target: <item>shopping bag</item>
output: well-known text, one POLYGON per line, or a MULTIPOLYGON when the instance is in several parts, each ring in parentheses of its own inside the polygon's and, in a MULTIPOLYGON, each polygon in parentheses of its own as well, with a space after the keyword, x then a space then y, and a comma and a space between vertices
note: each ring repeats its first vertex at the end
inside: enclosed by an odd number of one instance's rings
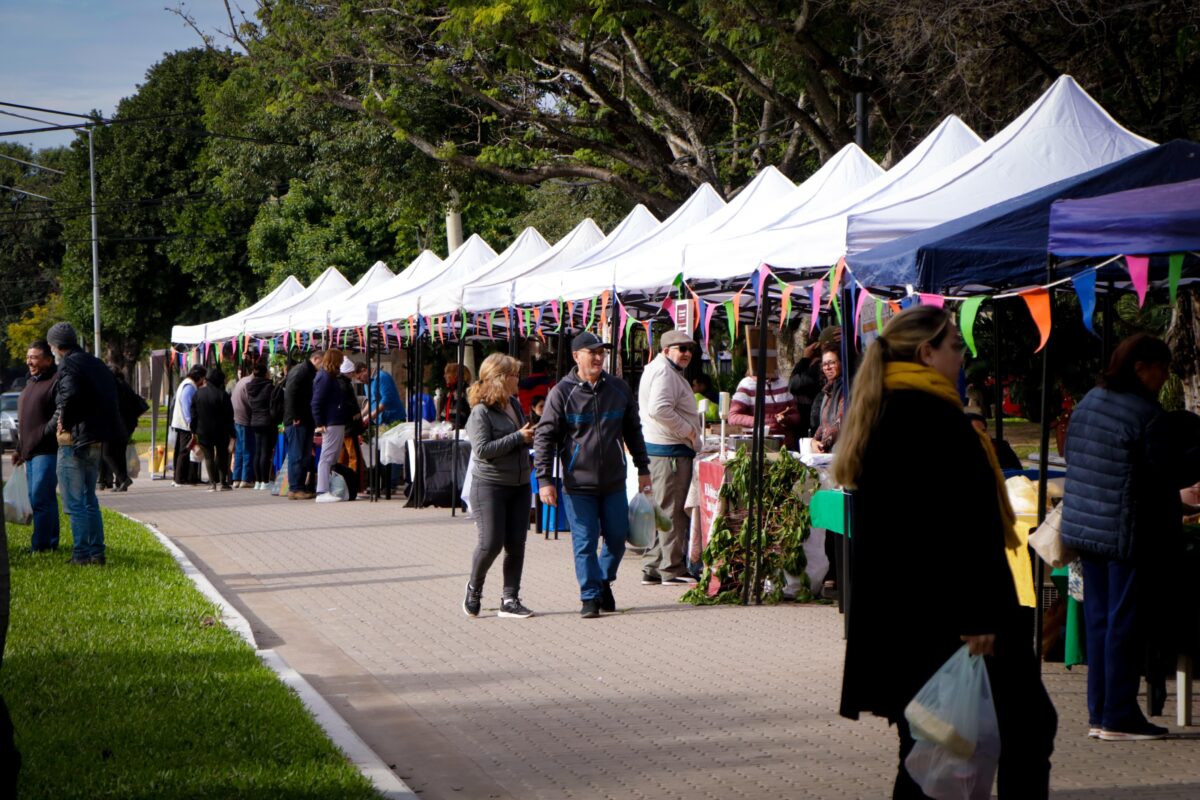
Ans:
POLYGON ((25 466, 23 463, 14 470, 3 490, 4 516, 6 521, 14 524, 27 525, 32 522, 33 511, 29 496, 29 490, 25 466))
POLYGON ((1082 568, 1082 562, 1077 558, 1068 564, 1068 579, 1067 584, 1069 597, 1079 603, 1083 603, 1085 589, 1082 568))
POLYGON ((350 501, 350 493, 345 480, 342 475, 335 472, 331 472, 329 480, 329 492, 343 501, 350 501))
POLYGON ((140 458, 134 444, 128 444, 126 450, 127 472, 129 478, 134 479, 138 478, 140 474, 140 458))
POLYGON ((935 800, 986 800, 990 797, 1000 751, 999 730, 989 681, 983 656, 971 656, 964 644, 930 679, 907 706, 904 713, 916 743, 905 761, 906 769, 925 794, 935 800))
POLYGON ((289 490, 288 467, 287 457, 285 457, 271 485, 270 490, 271 494, 275 496, 286 496, 289 490))
POLYGON ((1029 539, 1029 543, 1041 559, 1054 568, 1059 568, 1065 566, 1077 557, 1076 553, 1064 544, 1061 537, 1061 523, 1063 507, 1060 502, 1046 517, 1029 539))
POLYGON ((629 530, 627 538, 629 544, 634 547, 643 548, 650 547, 654 541, 656 524, 654 506, 647 492, 643 491, 638 493, 630 501, 628 510, 629 530))

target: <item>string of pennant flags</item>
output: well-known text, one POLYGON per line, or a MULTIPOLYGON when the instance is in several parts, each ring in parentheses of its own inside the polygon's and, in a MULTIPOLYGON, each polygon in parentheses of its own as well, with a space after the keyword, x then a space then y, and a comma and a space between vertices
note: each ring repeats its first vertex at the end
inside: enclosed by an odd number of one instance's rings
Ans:
MULTIPOLYGON (((759 307, 763 289, 774 279, 780 294, 777 328, 781 331, 791 315, 793 294, 802 293, 812 310, 808 331, 816 330, 820 309, 831 311, 840 324, 843 314, 838 300, 843 282, 849 279, 856 340, 862 330, 860 318, 870 303, 878 331, 883 327, 885 309, 895 313, 915 303, 945 308, 947 303, 960 303, 957 316, 962 338, 974 357, 979 354, 974 340, 974 324, 983 302, 1013 299, 1022 299, 1041 336, 1036 352, 1045 347, 1051 332, 1051 291, 1070 283, 1080 302, 1085 328, 1096 336, 1093 319, 1096 306, 1097 273, 1103 268, 1123 260, 1141 308, 1149 290, 1149 256, 1117 255, 1073 275, 1044 284, 996 294, 957 296, 912 291, 898 300, 864 286, 842 258, 807 287, 786 282, 764 263, 726 301, 705 300, 680 274, 662 299, 649 305, 656 310, 648 318, 638 319, 611 289, 594 298, 577 300, 558 299, 533 307, 507 307, 487 312, 454 311, 438 315, 414 315, 402 320, 376 323, 384 351, 414 342, 427 334, 441 344, 472 333, 494 340, 497 315, 503 319, 505 332, 516 326, 526 338, 546 339, 546 333, 559 333, 564 327, 606 331, 612 321, 609 307, 617 316, 615 346, 631 350, 633 325, 643 327, 648 347, 653 348, 653 321, 664 312, 674 320, 678 304, 691 304, 692 334, 699 332, 705 350, 709 349, 713 318, 719 308, 724 312, 731 343, 737 340, 743 298, 748 290, 759 307)), ((208 363, 210 352, 222 364, 227 344, 232 345, 231 354, 275 355, 278 349, 339 345, 343 349, 365 349, 370 325, 317 331, 287 331, 268 339, 245 334, 221 341, 208 341, 174 353, 181 371, 190 363, 208 363)), ((1177 253, 1168 256, 1168 284, 1171 304, 1176 302, 1185 254, 1177 253)))

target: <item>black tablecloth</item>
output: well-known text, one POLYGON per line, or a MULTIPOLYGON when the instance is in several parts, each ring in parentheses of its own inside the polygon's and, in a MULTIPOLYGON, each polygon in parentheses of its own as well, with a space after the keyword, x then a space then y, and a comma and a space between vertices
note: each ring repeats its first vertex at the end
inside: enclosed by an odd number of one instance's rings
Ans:
POLYGON ((408 496, 407 507, 421 507, 431 505, 449 508, 460 497, 462 484, 466 478, 471 450, 470 443, 464 438, 457 441, 457 482, 454 481, 454 449, 456 444, 454 440, 422 440, 415 443, 420 449, 420 467, 412 463, 412 452, 406 449, 406 463, 411 480, 407 492, 408 496))

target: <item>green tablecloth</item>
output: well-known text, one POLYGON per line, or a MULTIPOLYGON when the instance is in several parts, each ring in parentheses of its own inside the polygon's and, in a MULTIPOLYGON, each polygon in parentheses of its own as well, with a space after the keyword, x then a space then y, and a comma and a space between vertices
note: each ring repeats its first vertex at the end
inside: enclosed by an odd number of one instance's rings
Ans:
POLYGON ((1067 614, 1064 635, 1064 666, 1069 667, 1087 663, 1086 648, 1086 636, 1082 604, 1069 597, 1067 589, 1068 568, 1055 568, 1051 574, 1051 578, 1061 597, 1067 598, 1067 614))

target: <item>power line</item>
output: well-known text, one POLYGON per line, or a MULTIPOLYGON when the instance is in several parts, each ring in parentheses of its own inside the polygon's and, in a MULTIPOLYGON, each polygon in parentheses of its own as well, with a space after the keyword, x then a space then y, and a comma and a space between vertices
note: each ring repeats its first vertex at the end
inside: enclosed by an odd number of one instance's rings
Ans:
POLYGON ((0 153, 0 159, 4 159, 49 172, 60 175, 66 175, 64 171, 59 170, 42 165, 27 161, 0 153))
POLYGON ((49 197, 8 185, 0 184, 0 189, 5 189, 47 201, 54 202, 54 198, 49 197))

